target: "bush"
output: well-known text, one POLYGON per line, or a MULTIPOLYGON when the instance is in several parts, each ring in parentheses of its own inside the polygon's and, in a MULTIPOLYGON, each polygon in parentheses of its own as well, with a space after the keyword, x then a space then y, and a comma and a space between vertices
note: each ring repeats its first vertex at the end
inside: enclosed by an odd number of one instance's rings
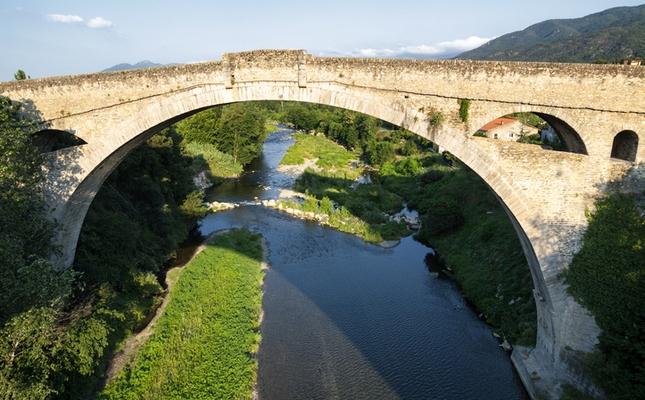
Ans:
POLYGON ((459 116, 462 122, 466 123, 468 120, 469 114, 470 100, 466 99, 460 99, 459 102, 460 105, 459 116))
POLYGON ((323 196, 322 200, 320 202, 320 211, 325 214, 330 215, 333 213, 334 209, 333 203, 332 202, 327 196, 323 196))
POLYGON ((422 218, 423 224, 431 235, 435 235, 453 230, 459 227, 464 220, 464 217, 459 203, 453 198, 449 196, 442 196, 428 200, 424 208, 425 208, 426 212, 422 218))
POLYGON ((414 140, 407 140, 403 146, 401 150, 401 154, 405 156, 411 156, 415 155, 419 153, 417 146, 414 140))
POLYGON ((418 158, 407 157, 403 159, 398 163, 397 162, 395 169, 398 174, 410 176, 417 174, 420 169, 422 165, 418 158))
POLYGON ((377 142, 375 147, 370 156, 370 163, 375 166, 380 166, 394 159, 395 155, 394 146, 389 142, 377 142))

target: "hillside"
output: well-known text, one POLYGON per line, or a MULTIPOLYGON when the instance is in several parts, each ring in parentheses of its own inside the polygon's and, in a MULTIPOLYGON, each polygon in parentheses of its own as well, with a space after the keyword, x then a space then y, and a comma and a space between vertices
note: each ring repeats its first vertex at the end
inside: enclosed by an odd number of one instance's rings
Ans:
POLYGON ((177 64, 165 64, 167 65, 162 64, 154 63, 148 60, 144 60, 133 65, 128 63, 122 63, 103 70, 100 72, 116 71, 123 70, 136 69, 145 68, 158 67, 162 66, 179 65, 177 64))
POLYGON ((599 60, 615 61, 625 58, 636 58, 645 57, 645 5, 633 7, 617 7, 576 19, 548 20, 531 26, 523 30, 507 34, 495 39, 476 49, 461 54, 455 59, 493 60, 504 61, 546 61, 569 62, 593 62, 599 60))

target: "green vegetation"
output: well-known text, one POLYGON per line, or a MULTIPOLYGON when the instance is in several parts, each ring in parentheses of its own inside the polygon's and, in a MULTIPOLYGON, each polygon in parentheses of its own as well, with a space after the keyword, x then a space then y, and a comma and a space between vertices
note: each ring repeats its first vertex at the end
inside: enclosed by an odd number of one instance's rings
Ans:
POLYGON ((601 330, 597 351, 586 360, 585 365, 595 380, 612 399, 632 399, 641 397, 645 389, 645 222, 634 208, 634 197, 619 194, 604 198, 596 203, 596 209, 589 217, 589 226, 583 237, 583 247, 575 256, 565 275, 565 282, 570 285, 568 290, 578 302, 590 310, 601 330))
POLYGON ((230 105, 209 109, 182 120, 176 126, 177 132, 190 142, 214 145, 218 150, 231 156, 234 163, 245 165, 261 154, 264 142, 269 134, 265 126, 266 116, 252 103, 236 103, 230 105))
POLYGON ((17 80, 21 80, 30 79, 30 76, 27 76, 23 70, 19 69, 14 75, 14 79, 17 80))
MULTIPOLYGON (((174 253, 194 223, 205 215, 202 193, 196 191, 191 180, 195 173, 209 167, 221 176, 235 173, 242 167, 231 162, 234 156, 220 153, 210 144, 189 143, 172 127, 151 138, 127 157, 107 179, 92 203, 82 228, 73 267, 65 271, 55 271, 49 261, 56 249, 51 245, 56 226, 46 219, 48 210, 38 187, 42 179, 42 159, 31 143, 31 134, 37 129, 32 121, 20 118, 20 105, 0 97, 0 226, 0 255, 5 263, 0 278, 0 399, 85 398, 98 383, 111 355, 131 333, 141 328, 148 314, 160 304, 163 290, 155 274, 174 253)), ((243 119, 242 128, 259 125, 261 139, 267 135, 263 116, 257 112, 260 124, 243 119)), ((234 137, 234 116, 218 125, 234 137)), ((242 159, 252 152, 238 147, 237 158, 242 159)), ((257 151, 258 143, 249 146, 257 151)))
MULTIPOLYGON (((356 160, 356 156, 338 144, 322 137, 304 134, 294 134, 296 141, 287 151, 281 162, 282 165, 300 165, 305 163, 305 159, 313 160, 317 158, 316 165, 322 168, 333 170, 347 169, 348 165, 352 160, 356 160)), ((355 177, 360 175, 360 169, 353 176, 355 177)))
POLYGON ((107 333, 105 328, 97 325, 95 320, 83 317, 83 305, 74 304, 68 300, 77 275, 73 270, 56 271, 49 260, 55 250, 51 242, 57 227, 45 218, 48 210, 39 188, 42 178, 41 159, 31 142, 31 135, 36 129, 34 122, 20 117, 21 105, 0 96, 0 227, 0 254, 3 264, 0 274, 0 398, 5 399, 36 399, 45 398, 60 392, 70 374, 89 375, 95 366, 95 358, 100 357, 107 333))
POLYGON ((193 167, 193 172, 196 174, 202 171, 208 171, 212 182, 217 183, 221 182, 224 178, 228 178, 238 176, 243 172, 243 167, 238 163, 234 162, 233 157, 230 155, 217 150, 216 146, 209 143, 189 142, 185 144, 185 150, 194 160, 193 167))
POLYGON ((534 345, 537 329, 536 323, 537 317, 532 292, 532 280, 525 257, 516 233, 509 219, 496 197, 477 175, 445 151, 443 155, 427 155, 417 161, 417 169, 405 167, 410 161, 403 159, 394 164, 381 167, 381 183, 384 189, 403 196, 409 208, 418 210, 422 224, 420 231, 415 235, 416 239, 438 250, 442 256, 440 261, 453 271, 465 297, 472 301, 498 333, 514 344, 534 345))
POLYGON ((459 113, 460 118, 463 123, 468 122, 470 104, 470 100, 466 99, 459 99, 460 108, 459 113))
POLYGON ((330 140, 323 137, 304 134, 295 134, 296 143, 290 147, 281 161, 282 165, 294 165, 303 164, 306 159, 317 159, 316 165, 323 170, 318 172, 308 167, 295 183, 295 189, 310 196, 303 205, 294 201, 281 203, 285 207, 326 216, 325 223, 342 231, 354 234, 369 242, 378 242, 400 238, 411 233, 403 223, 386 221, 383 209, 392 213, 402 210, 402 199, 395 194, 383 191, 380 185, 359 185, 355 188, 355 180, 362 175, 363 169, 349 164, 356 159, 356 155, 330 140), (333 206, 334 201, 339 207, 333 206))
POLYGON ((520 112, 516 113, 512 113, 503 117, 514 118, 518 119, 524 124, 529 125, 539 129, 544 129, 547 125, 546 121, 537 115, 533 113, 527 112, 520 112))
POLYGON ((591 62, 608 60, 614 62, 627 58, 645 58, 645 4, 634 7, 617 7, 580 18, 548 20, 531 26, 521 31, 510 33, 490 41, 486 45, 459 55, 458 59, 514 61, 569 62, 591 62))
POLYGON ((566 384, 563 387, 563 393, 560 400, 593 400, 593 397, 581 392, 570 385, 566 384))
POLYGON ((445 116, 441 111, 432 109, 428 112, 428 123, 431 128, 435 128, 440 126, 444 121, 445 120, 445 116))
POLYGON ((226 399, 250 398, 256 374, 257 362, 252 355, 257 352, 260 340, 259 321, 262 292, 259 284, 263 276, 261 271, 262 249, 259 235, 243 230, 238 230, 222 235, 216 236, 203 252, 186 266, 171 294, 171 300, 155 328, 155 333, 140 350, 133 365, 123 370, 98 398, 105 399, 177 399, 195 398, 226 399))
MULTIPOLYGON (((403 222, 389 221, 388 215, 401 211, 404 200, 408 207, 419 212, 422 223, 421 229, 416 235, 417 239, 438 249, 446 266, 452 269, 465 294, 485 316, 487 321, 511 343, 534 346, 537 329, 536 323, 537 317, 532 292, 532 280, 524 254, 514 228, 495 196, 480 178, 448 152, 438 155, 432 153, 432 144, 408 132, 399 129, 369 132, 363 136, 369 138, 353 156, 379 168, 379 178, 370 183, 357 185, 355 180, 359 175, 348 166, 349 152, 328 141, 340 137, 334 131, 348 131, 342 124, 326 130, 330 125, 323 122, 334 119, 317 107, 316 114, 322 121, 317 125, 312 122, 309 128, 321 130, 328 139, 311 135, 297 135, 297 141, 284 159, 289 163, 303 163, 305 158, 320 158, 316 165, 328 167, 319 172, 308 168, 296 182, 295 189, 309 196, 303 204, 294 201, 282 203, 284 207, 324 215, 322 221, 342 231, 355 234, 367 241, 377 242, 383 239, 394 239, 411 234, 403 222), (387 147, 388 156, 383 159, 379 158, 377 149, 387 147), (328 151, 330 147, 338 152, 328 151)), ((441 123, 443 116, 430 110, 430 117, 441 123)), ((298 112, 302 116, 306 115, 307 105, 301 105, 298 112)), ((357 119, 346 118, 345 124, 357 119)))
MULTIPOLYGON (((268 134, 265 119, 293 124, 318 135, 299 134, 283 163, 298 164, 313 158, 319 170, 307 169, 295 186, 308 196, 304 203, 284 202, 285 206, 319 215, 325 223, 375 242, 411 234, 403 223, 388 220, 406 204, 419 212, 422 226, 415 238, 439 250, 444 267, 451 268, 464 293, 501 335, 514 344, 533 345, 536 333, 536 314, 530 274, 517 235, 499 202, 482 180, 449 153, 432 154, 432 143, 395 127, 379 131, 380 121, 358 113, 309 104, 268 102, 260 108, 248 105, 253 120, 243 117, 244 109, 230 106, 206 110, 158 134, 132 153, 106 181, 91 206, 82 229, 74 268, 55 272, 50 263, 55 226, 43 218, 48 211, 37 184, 42 180, 41 159, 29 140, 35 124, 18 116, 19 105, 0 97, 0 237, 0 254, 5 264, 0 277, 0 399, 82 398, 96 385, 109 357, 129 334, 137 330, 149 312, 159 305, 164 292, 154 275, 180 244, 195 221, 205 215, 201 194, 193 189, 192 176, 205 169, 220 178, 235 174, 268 134), (378 171, 370 184, 355 184, 367 164, 378 171), (235 133, 235 126, 257 132, 245 139, 235 133)), ((629 196, 612 196, 598 203, 584 238, 584 246, 565 275, 571 294, 592 312, 602 330, 597 352, 589 357, 586 366, 612 399, 637 398, 645 387, 645 325, 643 268, 645 228, 629 196)), ((142 352, 135 366, 125 371, 103 396, 114 399, 124 397, 134 386, 160 380, 168 397, 185 395, 175 384, 186 377, 185 370, 172 369, 185 362, 172 344, 181 346, 194 361, 213 353, 210 347, 181 342, 153 342, 142 352), (152 356, 167 352, 171 357, 152 364, 152 356)), ((190 368, 201 374, 221 374, 241 380, 216 377, 222 384, 213 389, 192 380, 190 390, 221 390, 248 398, 256 362, 249 355, 258 344, 256 302, 244 311, 255 317, 227 317, 234 321, 246 321, 248 333, 219 336, 208 341, 230 340, 246 347, 242 354, 230 354, 236 367, 190 368)), ((232 250, 258 252, 256 244, 244 247, 245 240, 258 239, 247 232, 220 239, 205 254, 222 251, 222 260, 241 256, 232 250)), ((181 275, 188 294, 198 292, 190 274, 181 275)), ((517 115, 536 127, 543 123, 529 115, 517 115)), ((178 310, 188 312, 187 305, 178 300, 178 310)), ((226 281, 204 279, 214 287, 226 281)), ((217 269, 218 278, 233 276, 217 269)), ((207 335, 213 332, 193 329, 207 335)), ((256 283, 261 277, 251 274, 256 283)))

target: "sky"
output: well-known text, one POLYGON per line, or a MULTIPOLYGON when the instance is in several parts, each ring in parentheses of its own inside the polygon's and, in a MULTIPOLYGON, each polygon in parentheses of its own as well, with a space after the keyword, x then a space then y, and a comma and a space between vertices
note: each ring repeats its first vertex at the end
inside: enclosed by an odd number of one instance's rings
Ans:
POLYGON ((293 0, 127 0, 3 0, 0 4, 0 81, 12 80, 19 68, 32 78, 97 72, 121 63, 133 64, 145 60, 163 64, 220 60, 223 53, 262 49, 303 49, 316 56, 429 58, 451 58, 464 51, 475 48, 494 38, 549 19, 577 18, 614 7, 640 5, 645 1, 579 0, 545 0, 528 2, 513 0, 327 0, 323 1, 293 0))

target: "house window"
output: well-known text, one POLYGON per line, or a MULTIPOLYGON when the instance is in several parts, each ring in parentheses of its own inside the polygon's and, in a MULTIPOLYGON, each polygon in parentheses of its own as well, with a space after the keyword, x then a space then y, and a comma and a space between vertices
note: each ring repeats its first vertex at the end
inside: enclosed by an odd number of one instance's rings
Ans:
POLYGON ((621 159, 626 161, 635 162, 638 146, 639 139, 637 133, 627 130, 617 134, 614 138, 611 154, 611 158, 621 159))
POLYGON ((508 136, 509 138, 513 138, 514 136, 514 134, 513 133, 509 133, 508 136))

